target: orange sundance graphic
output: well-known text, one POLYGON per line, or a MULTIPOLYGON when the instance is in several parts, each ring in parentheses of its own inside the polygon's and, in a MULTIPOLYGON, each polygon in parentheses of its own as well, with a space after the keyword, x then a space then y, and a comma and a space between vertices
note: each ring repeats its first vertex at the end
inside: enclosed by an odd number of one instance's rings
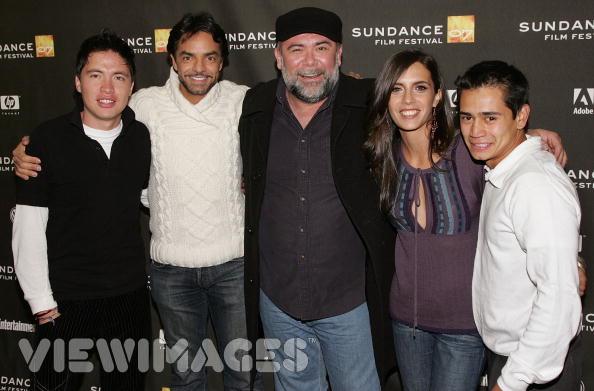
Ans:
POLYGON ((53 35, 36 35, 35 38, 36 53, 36 57, 55 57, 54 42, 53 35))
POLYGON ((169 34, 171 29, 156 29, 154 30, 155 42, 155 52, 167 52, 167 45, 169 37, 169 34))
POLYGON ((447 43, 471 43, 475 42, 475 15, 466 15, 464 16, 448 16, 447 31, 447 43))

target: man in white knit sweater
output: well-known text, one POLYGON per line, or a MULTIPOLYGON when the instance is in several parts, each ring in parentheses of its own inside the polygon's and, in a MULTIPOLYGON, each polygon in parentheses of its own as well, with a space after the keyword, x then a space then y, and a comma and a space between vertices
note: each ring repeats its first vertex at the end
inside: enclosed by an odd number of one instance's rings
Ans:
MULTIPOLYGON (((148 193, 143 194, 142 201, 150 210, 150 227, 152 235, 150 244, 152 296, 160 314, 168 347, 182 359, 172 366, 171 390, 206 390, 206 374, 202 364, 208 355, 204 346, 209 315, 217 338, 219 355, 224 363, 223 377, 225 389, 250 390, 250 368, 241 366, 245 361, 247 353, 240 344, 247 340, 244 297, 244 264, 243 260, 244 218, 244 196, 241 190, 241 166, 238 125, 243 99, 248 88, 228 81, 219 81, 220 72, 228 62, 228 44, 223 30, 208 13, 186 14, 171 30, 167 48, 171 65, 170 77, 164 86, 141 89, 133 95, 129 104, 136 114, 136 118, 148 127, 151 140, 151 163, 148 193), (182 368, 186 357, 189 368, 182 368)), ((257 375, 254 390, 262 389, 261 379, 257 375)))
MULTIPOLYGON (((142 89, 134 94, 130 103, 139 120, 149 128, 152 146, 152 161, 148 191, 151 237, 150 250, 152 295, 161 317, 168 346, 180 355, 185 346, 178 343, 183 339, 188 341, 190 363, 194 362, 206 336, 207 319, 210 314, 217 339, 220 358, 233 339, 246 339, 243 275, 244 196, 241 191, 241 166, 237 128, 243 99, 247 88, 228 81, 219 81, 220 71, 227 65, 228 47, 224 32, 209 14, 186 14, 171 30, 167 48, 172 66, 169 79, 164 86, 142 89)), ((245 351, 232 346, 237 365, 224 360, 224 389, 249 390, 249 368, 239 368, 245 351)), ((174 364, 172 370, 172 390, 206 390, 206 375, 204 369, 194 367, 184 370, 174 364)))
MULTIPOLYGON (((152 295, 160 314, 168 346, 173 349, 183 339, 188 340, 189 360, 193 362, 206 336, 207 319, 210 314, 217 339, 220 357, 232 340, 246 337, 246 329, 243 284, 243 256, 244 198, 241 189, 241 166, 237 128, 242 103, 247 87, 219 80, 220 71, 227 65, 228 47, 223 30, 209 14, 187 14, 171 30, 167 48, 172 66, 169 79, 164 86, 144 89, 135 93, 130 103, 140 121, 146 124, 150 131, 152 146, 152 161, 148 194, 152 237, 150 246, 152 295)), ((173 364, 172 371, 172 390, 207 390, 205 369, 192 367, 185 371, 173 364)), ((246 352, 234 347, 237 366, 225 359, 224 382, 226 389, 249 390, 249 368, 240 368, 239 363, 246 352)))

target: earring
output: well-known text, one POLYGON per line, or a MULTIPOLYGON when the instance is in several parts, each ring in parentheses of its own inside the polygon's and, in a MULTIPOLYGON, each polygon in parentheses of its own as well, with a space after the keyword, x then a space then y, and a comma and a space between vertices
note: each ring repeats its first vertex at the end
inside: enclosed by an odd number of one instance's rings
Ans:
POLYGON ((438 126, 437 120, 436 117, 436 109, 434 106, 432 112, 433 117, 431 123, 431 137, 429 138, 433 139, 434 137, 435 131, 437 130, 438 126))

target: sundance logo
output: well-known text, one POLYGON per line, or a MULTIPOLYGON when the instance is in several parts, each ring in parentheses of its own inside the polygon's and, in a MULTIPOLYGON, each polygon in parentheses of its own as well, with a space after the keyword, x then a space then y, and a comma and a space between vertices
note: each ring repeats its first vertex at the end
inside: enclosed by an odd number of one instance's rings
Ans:
POLYGON ((13 377, 5 376, 0 376, 0 391, 28 391, 31 386, 31 380, 28 378, 13 377))
POLYGON ((582 325, 582 331, 593 332, 594 332, 594 313, 586 313, 588 314, 584 314, 582 325))
POLYGON ((50 57, 55 57, 54 40, 53 35, 35 35, 33 41, 0 43, 0 59, 28 59, 50 57))
POLYGON ((467 15, 463 16, 448 16, 447 39, 447 43, 471 43, 475 42, 475 19, 474 15, 467 15))
POLYGON ((545 41, 557 41, 580 40, 594 40, 594 19, 585 19, 583 20, 575 20, 571 21, 567 20, 556 20, 524 21, 519 23, 519 31, 523 33, 540 33, 545 41))
POLYGON ((130 37, 123 39, 132 49, 135 54, 153 54, 153 36, 138 36, 136 37, 130 37))
POLYGON ((444 31, 444 24, 438 24, 390 26, 361 26, 353 27, 350 35, 354 38, 368 38, 373 40, 374 45, 378 46, 411 45, 424 45, 443 44, 445 39, 447 43, 470 43, 474 42, 475 19, 474 15, 466 15, 462 16, 447 16, 447 31, 444 31))
POLYGON ((14 163, 11 157, 7 156, 0 156, 0 173, 5 172, 12 172, 13 170, 13 163, 14 163))
POLYGON ((251 50, 272 49, 276 47, 276 31, 261 31, 259 32, 239 32, 227 33, 226 37, 228 41, 230 50, 251 50))
POLYGON ((574 88, 573 99, 573 106, 574 104, 573 114, 580 115, 590 115, 594 114, 594 88, 574 88))
POLYGON ((577 189, 594 189, 594 170, 584 169, 571 169, 567 171, 568 177, 572 180, 577 189))
POLYGON ((14 267, 10 265, 0 265, 0 281, 4 280, 5 281, 16 281, 17 279, 14 271, 14 267))
POLYGON ((20 105, 20 97, 17 95, 4 95, 0 97, 0 110, 2 115, 19 115, 20 105))
POLYGON ((171 29, 156 29, 154 30, 155 52, 158 53, 163 53, 167 52, 167 44, 168 42, 171 29))
POLYGON ((52 35, 36 35, 35 37, 36 57, 55 57, 54 40, 52 35))

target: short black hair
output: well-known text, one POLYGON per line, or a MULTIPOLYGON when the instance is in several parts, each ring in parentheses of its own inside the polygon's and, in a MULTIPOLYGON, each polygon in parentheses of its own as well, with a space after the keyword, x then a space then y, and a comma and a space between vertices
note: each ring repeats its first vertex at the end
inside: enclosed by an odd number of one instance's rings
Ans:
POLYGON ((134 52, 126 42, 119 36, 108 29, 103 29, 99 34, 89 37, 83 41, 78 52, 76 62, 76 75, 80 77, 83 67, 87 64, 90 54, 95 52, 112 51, 120 55, 125 61, 131 73, 132 80, 134 80, 136 69, 134 59, 134 52))
POLYGON ((484 61, 470 67, 465 73, 457 78, 455 82, 457 89, 457 100, 459 101, 463 90, 468 90, 483 87, 499 87, 503 89, 504 93, 504 100, 507 107, 511 109, 514 118, 522 106, 529 103, 529 83, 525 76, 520 70, 513 66, 502 61, 484 61))
POLYGON ((212 15, 206 12, 202 12, 196 14, 186 13, 179 22, 175 24, 170 32, 167 46, 167 50, 170 55, 167 59, 171 65, 171 57, 175 57, 175 53, 180 43, 184 41, 199 32, 205 32, 210 34, 215 42, 219 44, 223 61, 223 67, 228 66, 228 57, 229 53, 228 42, 223 29, 215 20, 212 15))

